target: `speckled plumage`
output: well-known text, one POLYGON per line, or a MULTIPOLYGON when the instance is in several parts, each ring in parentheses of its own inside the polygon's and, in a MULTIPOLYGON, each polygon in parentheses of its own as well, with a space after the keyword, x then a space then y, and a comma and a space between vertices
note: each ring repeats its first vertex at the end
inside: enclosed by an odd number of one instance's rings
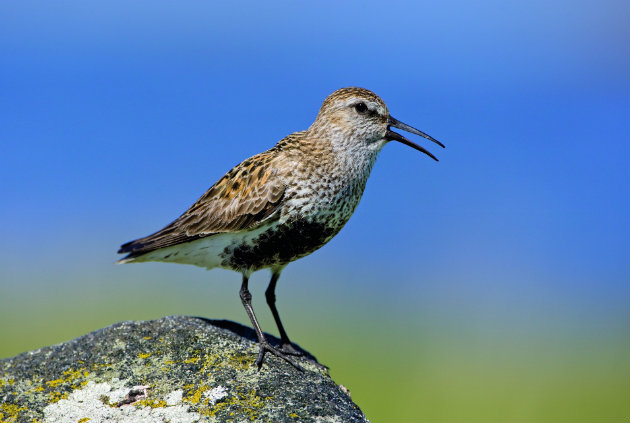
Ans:
MULTIPOLYGON (((338 90, 326 98, 314 123, 305 131, 293 133, 280 141, 272 148, 240 163, 220 179, 195 203, 177 219, 158 232, 122 245, 118 253, 127 253, 120 263, 155 261, 191 264, 208 268, 220 267, 243 273, 243 287, 247 293, 247 279, 252 272, 269 267, 276 281, 286 264, 312 253, 325 244, 341 230, 356 209, 377 156, 386 143, 391 140, 400 141, 433 157, 429 152, 398 134, 391 131, 389 127, 398 127, 439 143, 427 135, 392 118, 383 100, 369 90, 351 87, 338 90)), ((275 306, 270 303, 280 330, 283 334, 275 306)), ((289 342, 285 334, 283 341, 289 342)))

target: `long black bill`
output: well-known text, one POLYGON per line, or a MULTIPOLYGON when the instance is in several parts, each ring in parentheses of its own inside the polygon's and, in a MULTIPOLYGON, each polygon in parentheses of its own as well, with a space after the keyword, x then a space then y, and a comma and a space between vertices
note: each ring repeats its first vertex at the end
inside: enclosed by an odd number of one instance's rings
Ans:
MULTIPOLYGON (((391 116, 388 117, 388 126, 395 127, 414 134, 419 135, 435 143, 444 148, 446 147, 443 144, 427 134, 419 130, 399 121, 391 116)), ((439 160, 434 155, 424 148, 417 144, 409 140, 400 134, 392 131, 388 128, 386 135, 387 140, 394 140, 402 143, 426 154, 430 157, 437 161, 439 160)))

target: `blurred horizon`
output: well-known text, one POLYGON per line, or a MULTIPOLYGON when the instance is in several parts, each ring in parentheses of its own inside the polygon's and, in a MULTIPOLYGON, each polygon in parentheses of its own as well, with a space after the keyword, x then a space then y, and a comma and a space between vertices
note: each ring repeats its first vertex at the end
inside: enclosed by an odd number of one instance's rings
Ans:
MULTIPOLYGON (((630 4, 622 1, 488 2, 388 2, 298 4, 289 2, 227 4, 150 2, 7 2, 0 5, 0 179, 0 358, 74 338, 121 320, 146 320, 177 314, 229 319, 250 325, 237 294, 241 277, 233 272, 163 264, 114 265, 119 244, 156 231, 178 216, 231 167, 312 123, 325 96, 344 86, 363 86, 382 96, 392 115, 445 143, 445 150, 413 137, 438 157, 438 162, 395 142, 382 150, 357 211, 339 235, 317 252, 286 267, 277 286, 278 307, 290 337, 329 367, 334 380, 350 389, 353 399, 372 421, 500 421, 504 422, 627 421, 630 417, 630 71, 630 4)), ((256 272, 251 283, 255 309, 265 332, 278 333, 263 298, 269 272, 256 272)))

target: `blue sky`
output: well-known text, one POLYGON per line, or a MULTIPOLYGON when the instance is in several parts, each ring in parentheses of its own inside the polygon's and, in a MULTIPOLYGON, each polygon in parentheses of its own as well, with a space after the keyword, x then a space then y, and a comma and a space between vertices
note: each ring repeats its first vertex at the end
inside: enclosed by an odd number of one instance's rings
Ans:
MULTIPOLYGON (((394 117, 434 136, 448 147, 443 150, 422 142, 441 159, 439 164, 402 145, 389 145, 382 151, 355 217, 332 242, 314 255, 288 267, 277 291, 287 303, 285 320, 298 319, 290 328, 299 334, 301 321, 320 316, 324 333, 337 323, 324 316, 362 316, 355 324, 375 319, 433 330, 437 336, 471 339, 483 346, 512 345, 527 334, 539 342, 559 336, 558 351, 570 351, 580 336, 627 351, 630 268, 630 44, 627 1, 418 2, 271 3, 149 2, 60 2, 4 2, 0 7, 0 257, 0 303, 17 320, 38 312, 33 299, 72 293, 87 301, 113 301, 105 287, 142 290, 154 277, 166 293, 160 307, 132 318, 153 318, 170 312, 188 313, 186 290, 208 292, 206 316, 247 320, 237 302, 238 275, 165 265, 113 266, 117 245, 161 228, 182 212, 220 176, 243 159, 264 150, 289 133, 309 127, 326 95, 343 86, 363 86, 382 96, 394 117), (220 296, 234 296, 234 314, 216 316, 220 296), (170 302, 173 277, 182 296, 170 302), (312 298, 312 307, 296 318, 306 298, 312 298)), ((123 306, 115 313, 102 312, 93 329, 129 317, 123 306)), ((65 316, 48 318, 62 326, 72 319, 72 306, 65 316)), ((316 353, 306 333, 299 340, 316 353)))

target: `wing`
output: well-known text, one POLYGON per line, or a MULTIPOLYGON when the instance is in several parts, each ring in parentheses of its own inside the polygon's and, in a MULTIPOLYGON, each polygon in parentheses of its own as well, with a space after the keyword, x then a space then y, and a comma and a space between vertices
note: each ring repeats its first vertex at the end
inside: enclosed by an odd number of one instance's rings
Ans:
POLYGON ((122 245, 118 253, 130 253, 123 260, 139 256, 148 252, 220 233, 235 232, 251 228, 271 219, 279 217, 278 212, 286 189, 278 176, 273 158, 278 157, 269 151, 249 158, 231 170, 218 181, 195 203, 177 219, 161 230, 151 235, 122 245))

